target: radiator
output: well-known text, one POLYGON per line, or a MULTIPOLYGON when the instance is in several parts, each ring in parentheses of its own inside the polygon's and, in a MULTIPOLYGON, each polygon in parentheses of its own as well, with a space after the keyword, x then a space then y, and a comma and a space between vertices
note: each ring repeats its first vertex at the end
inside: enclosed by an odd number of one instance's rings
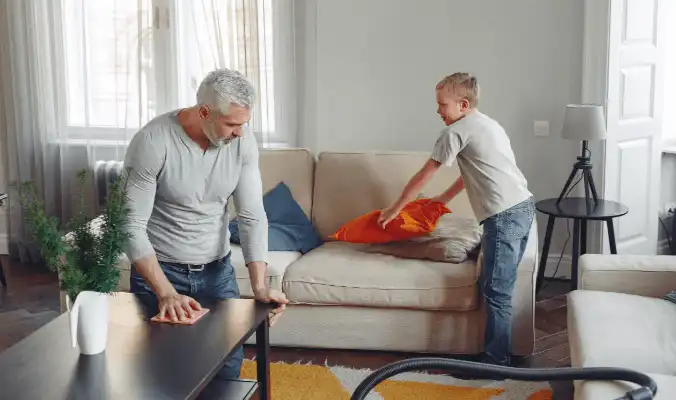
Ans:
POLYGON ((94 179, 96 187, 96 200, 99 207, 105 206, 107 200, 109 187, 120 175, 123 167, 123 162, 119 161, 105 161, 96 161, 94 168, 94 179))

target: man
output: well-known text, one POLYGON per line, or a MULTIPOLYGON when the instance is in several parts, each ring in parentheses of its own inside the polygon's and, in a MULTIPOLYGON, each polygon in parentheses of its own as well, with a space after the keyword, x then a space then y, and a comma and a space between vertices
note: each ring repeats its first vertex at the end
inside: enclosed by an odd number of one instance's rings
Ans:
MULTIPOLYGON (((133 265, 130 282, 131 291, 161 314, 175 321, 191 318, 194 312, 201 309, 200 301, 209 298, 225 299, 240 297, 234 270, 231 264, 227 211, 227 203, 232 194, 237 211, 243 253, 255 297, 258 301, 279 303, 271 322, 279 316, 288 302, 283 293, 269 289, 266 279, 268 226, 262 200, 262 186, 258 162, 258 148, 253 134, 246 129, 255 95, 252 85, 238 72, 226 69, 210 72, 201 83, 197 93, 197 105, 155 117, 133 137, 126 154, 125 169, 128 174, 127 191, 131 213, 129 228, 131 239, 126 252, 133 265)), ((216 376, 222 379, 239 378, 243 354, 241 346, 216 376)))

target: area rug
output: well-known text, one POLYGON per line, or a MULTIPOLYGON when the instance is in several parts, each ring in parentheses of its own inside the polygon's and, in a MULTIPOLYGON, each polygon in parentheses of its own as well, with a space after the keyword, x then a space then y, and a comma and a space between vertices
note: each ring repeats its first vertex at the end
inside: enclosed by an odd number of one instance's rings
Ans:
MULTIPOLYGON (((552 390, 548 383, 512 381, 472 381, 457 379, 449 376, 410 372, 403 373, 380 383, 365 400, 405 400, 409 399, 420 400, 454 399, 463 400, 552 400, 552 390)), ((272 400, 349 400, 351 395, 361 381, 372 371, 367 369, 354 369, 345 367, 302 364, 271 363, 272 400)), ((245 359, 242 370, 242 379, 256 379, 256 363, 245 359)))

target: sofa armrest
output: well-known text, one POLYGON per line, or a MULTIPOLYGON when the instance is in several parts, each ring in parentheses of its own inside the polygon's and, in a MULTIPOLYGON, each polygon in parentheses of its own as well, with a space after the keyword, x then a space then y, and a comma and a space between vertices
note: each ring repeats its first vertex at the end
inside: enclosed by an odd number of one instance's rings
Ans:
POLYGON ((676 256, 614 255, 584 254, 579 260, 579 274, 578 289, 588 290, 605 291, 640 295, 650 297, 661 297, 666 293, 672 290, 676 290, 676 256))

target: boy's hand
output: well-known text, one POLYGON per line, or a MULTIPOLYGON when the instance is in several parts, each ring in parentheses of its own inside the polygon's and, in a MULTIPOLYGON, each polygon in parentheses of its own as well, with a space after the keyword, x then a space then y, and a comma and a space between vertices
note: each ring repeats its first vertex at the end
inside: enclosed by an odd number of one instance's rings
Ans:
POLYGON ((396 218, 399 213, 398 211, 390 208, 387 208, 382 210, 378 218, 378 224, 382 227, 380 228, 385 229, 388 224, 395 218, 396 218))

